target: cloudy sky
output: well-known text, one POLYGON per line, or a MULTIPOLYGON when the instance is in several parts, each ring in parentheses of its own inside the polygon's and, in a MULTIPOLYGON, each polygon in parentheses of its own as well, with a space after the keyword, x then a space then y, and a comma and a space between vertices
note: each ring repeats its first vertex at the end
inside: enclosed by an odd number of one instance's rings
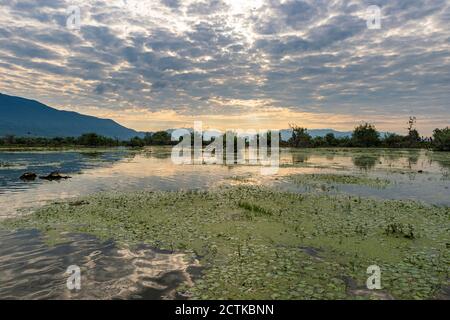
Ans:
POLYGON ((428 135, 434 127, 450 126, 450 0, 228 0, 34 0, 0 0, 0 92, 39 100, 54 107, 112 119, 137 130, 153 130, 177 127, 193 127, 193 120, 204 120, 204 127, 221 129, 228 128, 285 128, 293 122, 311 128, 331 128, 347 130, 362 121, 374 122, 380 130, 403 132, 409 115, 416 115, 421 132, 428 135), (372 4, 381 7, 381 29, 371 29, 367 27, 368 9, 372 4), (80 26, 78 30, 67 27, 68 8, 75 5, 80 8, 80 26))

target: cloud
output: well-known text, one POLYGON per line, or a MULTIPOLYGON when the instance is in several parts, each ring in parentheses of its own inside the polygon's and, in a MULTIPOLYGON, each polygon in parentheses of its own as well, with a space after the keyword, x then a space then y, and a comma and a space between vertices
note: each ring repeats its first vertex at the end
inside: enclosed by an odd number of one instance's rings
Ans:
POLYGON ((23 40, 11 41, 7 39, 2 39, 0 43, 2 50, 6 51, 15 55, 28 58, 35 58, 48 60, 52 59, 56 59, 60 56, 50 49, 35 43, 29 43, 23 40))
POLYGON ((194 3, 190 4, 186 12, 190 15, 209 15, 222 12, 227 10, 228 8, 227 4, 221 0, 204 0, 200 1, 195 1, 194 3))
POLYGON ((293 0, 250 0, 246 1, 224 0, 171 0, 149 1, 125 0, 97 1, 72 0, 12 1, 0 0, 2 19, 0 23, 0 80, 6 93, 25 95, 59 107, 76 106, 77 110, 109 110, 119 116, 121 111, 134 108, 184 117, 227 117, 231 114, 254 114, 256 125, 269 108, 300 115, 304 113, 325 114, 352 115, 357 119, 370 119, 373 115, 406 118, 410 115, 426 118, 430 125, 430 115, 435 117, 436 126, 448 125, 450 93, 450 29, 450 4, 445 0, 363 0, 359 1, 293 0), (366 25, 368 5, 379 5, 382 10, 382 29, 370 31, 366 25), (75 4, 81 7, 81 30, 66 29, 66 9, 75 4))
POLYGON ((166 6, 170 8, 176 9, 181 5, 180 0, 161 0, 161 3, 166 6))

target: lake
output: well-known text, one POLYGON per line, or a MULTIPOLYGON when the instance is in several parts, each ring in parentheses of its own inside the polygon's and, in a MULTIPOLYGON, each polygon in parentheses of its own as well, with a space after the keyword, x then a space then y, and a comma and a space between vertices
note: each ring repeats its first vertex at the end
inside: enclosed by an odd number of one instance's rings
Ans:
POLYGON ((394 182, 386 189, 377 189, 350 185, 340 186, 339 191, 354 194, 387 198, 420 200, 428 203, 450 205, 450 155, 443 153, 434 153, 430 151, 408 150, 317 150, 300 150, 282 149, 280 157, 281 167, 277 175, 269 176, 261 176, 259 167, 240 165, 231 166, 219 165, 178 165, 171 163, 171 148, 150 148, 143 151, 129 151, 121 149, 98 151, 93 150, 56 152, 0 152, 0 217, 9 217, 28 208, 32 208, 51 201, 108 191, 157 190, 178 190, 211 188, 223 184, 249 183, 258 184, 268 184, 300 191, 305 190, 295 187, 283 178, 289 175, 296 174, 330 173, 366 175, 372 177, 386 178, 394 182), (45 175, 54 170, 73 177, 69 180, 55 181, 36 180, 32 182, 23 182, 19 178, 23 172, 33 171, 40 175, 45 175))
MULTIPOLYGON (((229 185, 261 185, 298 193, 348 194, 379 199, 410 199, 433 205, 450 206, 450 155, 426 150, 344 149, 281 150, 279 171, 276 175, 262 176, 258 166, 244 165, 176 165, 171 160, 171 148, 153 147, 142 150, 119 149, 15 152, 0 151, 0 219, 24 215, 45 204, 101 192, 121 192, 171 190, 208 190, 229 185), (389 182, 382 186, 356 183, 322 183, 296 183, 290 177, 298 175, 324 175, 353 176, 389 182), (40 176, 56 171, 72 177, 66 180, 48 181, 37 179, 31 182, 20 181, 19 177, 26 171, 36 172, 40 176)), ((106 243, 91 236, 80 234, 70 234, 68 243, 50 245, 50 240, 35 230, 21 230, 16 232, 0 231, 0 298, 90 298, 181 299, 185 297, 175 295, 174 290, 179 283, 192 282, 198 275, 199 265, 195 258, 172 252, 158 251, 146 246, 124 248, 111 241, 106 243), (68 294, 64 286, 64 272, 67 265, 81 260, 88 271, 89 285, 76 294, 68 294)))

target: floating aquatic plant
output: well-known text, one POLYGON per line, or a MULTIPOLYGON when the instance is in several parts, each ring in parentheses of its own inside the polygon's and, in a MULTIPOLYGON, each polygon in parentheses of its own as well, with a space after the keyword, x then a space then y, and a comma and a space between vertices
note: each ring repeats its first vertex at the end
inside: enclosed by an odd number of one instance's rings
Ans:
POLYGON ((64 232, 82 232, 92 234, 102 239, 113 239, 120 243, 146 243, 156 248, 195 253, 205 268, 202 278, 192 287, 182 287, 179 291, 188 292, 193 299, 377 299, 390 296, 399 299, 423 299, 435 297, 447 282, 449 271, 449 227, 450 211, 449 207, 429 206, 412 201, 379 200, 341 195, 299 194, 252 186, 238 186, 209 191, 112 193, 93 195, 85 198, 52 204, 38 210, 34 214, 21 218, 2 221, 0 226, 4 228, 36 228, 55 237, 64 232), (383 293, 372 294, 365 289, 367 267, 375 264, 381 267, 383 293), (319 255, 313 254, 304 247, 313 248, 319 255), (343 279, 352 279, 352 287, 343 279))
POLYGON ((289 176, 290 180, 297 184, 310 185, 323 189, 323 184, 344 184, 359 185, 363 185, 376 188, 384 188, 391 184, 389 180, 378 178, 372 178, 367 176, 355 175, 329 174, 298 174, 289 176))

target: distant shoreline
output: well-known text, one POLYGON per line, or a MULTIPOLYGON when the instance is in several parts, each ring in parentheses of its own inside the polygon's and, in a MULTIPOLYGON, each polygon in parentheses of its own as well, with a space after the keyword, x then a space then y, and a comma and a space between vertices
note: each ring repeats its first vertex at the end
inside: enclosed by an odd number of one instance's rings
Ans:
MULTIPOLYGON (((139 147, 123 146, 80 146, 76 145, 68 146, 24 146, 20 145, 6 146, 0 146, 0 152, 11 151, 11 152, 30 151, 78 151, 76 152, 85 151, 87 152, 92 151, 98 152, 103 150, 107 151, 114 150, 122 150, 126 151, 137 150, 141 150, 152 147, 166 148, 170 148, 173 146, 165 145, 151 145, 139 147)), ((420 150, 435 151, 439 152, 439 151, 424 147, 386 147, 382 146, 376 147, 332 147, 328 146, 312 147, 302 147, 280 146, 280 149, 317 150, 337 150, 342 151, 349 150, 397 150, 401 150, 405 151, 410 150, 418 151, 420 150)))
POLYGON ((129 150, 133 149, 132 147, 116 146, 110 146, 112 147, 104 146, 93 146, 95 147, 87 146, 79 146, 75 145, 71 146, 28 146, 14 145, 12 146, 0 146, 0 152, 11 151, 9 152, 32 151, 77 151, 77 152, 81 151, 85 151, 87 152, 92 151, 96 151, 96 152, 100 151, 105 150, 105 151, 114 149, 121 150, 129 150))

